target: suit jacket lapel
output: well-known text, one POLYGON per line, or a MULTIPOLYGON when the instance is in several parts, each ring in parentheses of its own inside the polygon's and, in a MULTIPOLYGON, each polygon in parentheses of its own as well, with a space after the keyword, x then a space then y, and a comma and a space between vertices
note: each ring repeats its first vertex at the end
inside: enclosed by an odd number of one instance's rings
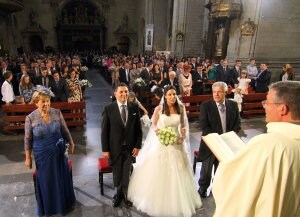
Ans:
POLYGON ((225 99, 226 112, 226 131, 229 131, 227 129, 231 128, 230 127, 229 125, 230 123, 230 115, 231 109, 227 100, 225 99))

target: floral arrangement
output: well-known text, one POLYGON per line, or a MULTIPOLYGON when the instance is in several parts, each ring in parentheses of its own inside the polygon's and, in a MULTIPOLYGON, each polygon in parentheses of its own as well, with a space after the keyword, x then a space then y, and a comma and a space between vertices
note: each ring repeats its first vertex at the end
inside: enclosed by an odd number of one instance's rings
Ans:
POLYGON ((97 56, 94 57, 92 63, 93 61, 93 65, 101 65, 99 64, 103 62, 102 61, 101 57, 97 56))
POLYGON ((145 87, 146 85, 145 81, 141 78, 136 78, 138 79, 134 80, 134 85, 138 86, 139 87, 145 87))
POLYGON ((92 87, 92 84, 86 79, 82 79, 84 80, 79 80, 79 83, 81 87, 92 87))
POLYGON ((81 69, 82 72, 84 72, 88 71, 88 67, 86 66, 82 66, 81 69))
POLYGON ((163 128, 158 131, 157 135, 161 144, 166 146, 175 144, 177 142, 178 138, 178 136, 174 128, 170 127, 165 127, 167 128, 163 128))

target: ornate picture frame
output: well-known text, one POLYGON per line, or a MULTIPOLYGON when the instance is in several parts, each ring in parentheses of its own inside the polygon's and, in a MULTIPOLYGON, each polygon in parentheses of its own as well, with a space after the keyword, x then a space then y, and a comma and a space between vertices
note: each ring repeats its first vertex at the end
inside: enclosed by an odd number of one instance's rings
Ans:
POLYGON ((249 21, 247 21, 242 24, 241 25, 240 29, 242 37, 243 36, 253 36, 255 33, 257 26, 254 22, 255 21, 251 21, 249 17, 248 20, 249 21))
POLYGON ((184 35, 180 30, 176 35, 176 40, 178 41, 182 41, 184 36, 184 35))

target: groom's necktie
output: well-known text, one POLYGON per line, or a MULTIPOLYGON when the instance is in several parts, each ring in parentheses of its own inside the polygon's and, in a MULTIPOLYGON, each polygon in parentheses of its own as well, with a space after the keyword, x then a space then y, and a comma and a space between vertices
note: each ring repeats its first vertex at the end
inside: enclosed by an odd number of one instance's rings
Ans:
POLYGON ((121 105, 121 117, 123 121, 124 124, 126 124, 126 105, 121 105))

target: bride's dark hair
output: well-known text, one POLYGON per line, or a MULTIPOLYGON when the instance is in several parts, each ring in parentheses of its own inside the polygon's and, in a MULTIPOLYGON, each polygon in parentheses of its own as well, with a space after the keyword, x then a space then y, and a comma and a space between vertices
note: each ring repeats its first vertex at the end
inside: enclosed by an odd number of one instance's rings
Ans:
MULTIPOLYGON (((167 115, 168 117, 170 114, 170 110, 165 97, 168 91, 171 90, 175 90, 176 93, 176 88, 174 86, 170 85, 164 88, 164 101, 162 111, 162 113, 167 115)), ((179 106, 177 99, 174 105, 174 106, 176 110, 177 114, 181 114, 182 110, 183 110, 180 105, 179 106)))

